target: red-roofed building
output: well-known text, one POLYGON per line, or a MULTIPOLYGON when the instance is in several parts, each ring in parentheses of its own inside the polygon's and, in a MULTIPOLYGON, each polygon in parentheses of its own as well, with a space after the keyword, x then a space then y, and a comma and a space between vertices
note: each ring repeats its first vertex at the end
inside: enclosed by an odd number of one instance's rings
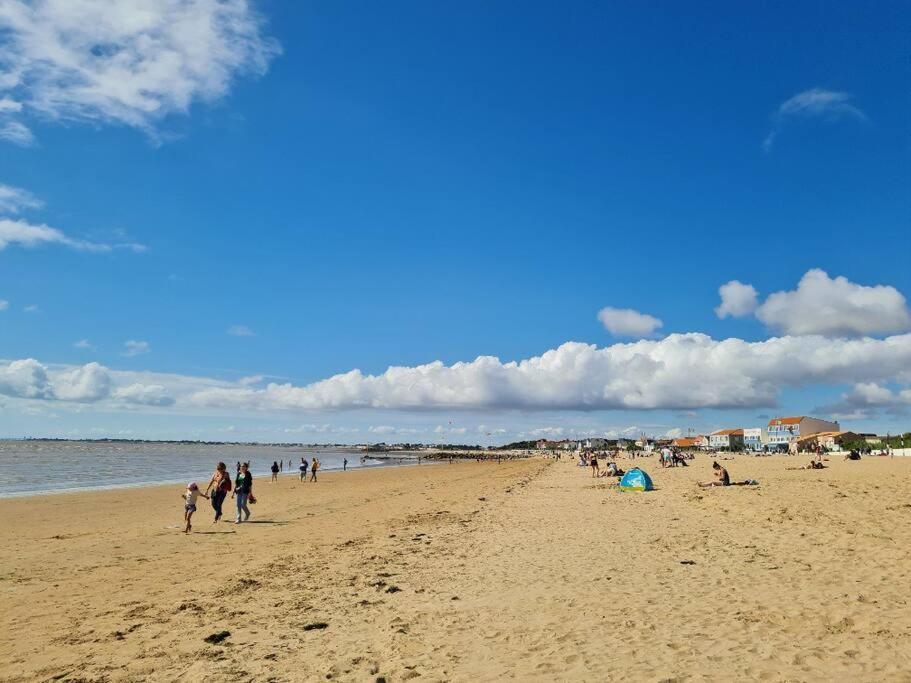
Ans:
POLYGON ((775 447, 782 445, 787 446, 792 443, 796 443, 800 438, 823 432, 841 432, 839 422, 832 422, 806 416, 772 418, 769 422, 767 430, 769 447, 775 447))

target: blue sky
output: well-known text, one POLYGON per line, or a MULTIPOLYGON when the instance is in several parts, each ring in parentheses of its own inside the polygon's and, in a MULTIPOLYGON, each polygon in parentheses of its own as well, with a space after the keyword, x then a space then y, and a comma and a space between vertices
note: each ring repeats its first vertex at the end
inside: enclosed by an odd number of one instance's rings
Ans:
POLYGON ((41 4, 0 10, 0 68, 0 186, 19 192, 5 207, 7 241, 0 253, 0 357, 8 367, 6 385, 0 373, 0 435, 98 435, 351 441, 404 439, 490 441, 533 435, 752 426, 768 415, 821 411, 863 431, 908 429, 908 331, 909 177, 907 61, 903 28, 911 18, 904 3, 758 3, 752 6, 579 3, 560 9, 549 3, 227 3, 235 29, 200 30, 197 19, 223 21, 202 3, 154 3, 150 27, 135 18, 143 2, 121 2, 116 12, 99 0, 80 18, 41 4), (572 340, 604 349, 645 338, 641 351, 654 362, 677 333, 754 344, 785 335, 797 338, 775 368, 727 368, 708 344, 689 376, 683 359, 659 382, 630 358, 602 359, 570 382, 560 365, 541 378, 501 371, 420 372, 424 385, 371 382, 392 366, 533 359, 572 340), (718 317, 719 287, 735 279, 759 292, 736 316, 718 317), (664 323, 611 333, 597 317, 602 308, 632 309, 664 323), (790 368, 863 341, 851 368, 790 368), (306 387, 355 368, 366 378, 317 391, 306 387), (700 362, 737 381, 717 392, 694 384, 725 381, 699 371, 700 362), (147 28, 170 46, 162 54, 136 40, 147 28), (61 47, 80 60, 79 71, 52 62, 61 47), (780 307, 763 303, 774 292, 791 293, 780 307), (60 232, 49 238, 22 231, 43 226, 60 232), (86 371, 61 390, 58 376, 86 371), (212 382, 222 394, 201 395, 212 382))

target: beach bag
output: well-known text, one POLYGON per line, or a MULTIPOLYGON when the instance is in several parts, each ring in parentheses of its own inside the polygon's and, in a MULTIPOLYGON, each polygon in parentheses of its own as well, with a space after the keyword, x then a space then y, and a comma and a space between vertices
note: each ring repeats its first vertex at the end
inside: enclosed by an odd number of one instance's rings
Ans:
POLYGON ((257 500, 253 494, 251 493, 248 498, 248 502, 251 504, 256 504, 257 502, 257 500))

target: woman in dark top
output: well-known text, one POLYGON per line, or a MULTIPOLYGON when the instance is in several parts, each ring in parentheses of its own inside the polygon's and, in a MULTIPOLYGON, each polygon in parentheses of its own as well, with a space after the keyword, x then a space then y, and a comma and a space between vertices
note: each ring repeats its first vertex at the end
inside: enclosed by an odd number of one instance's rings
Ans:
POLYGON ((271 470, 272 476, 271 481, 274 482, 278 481, 278 474, 280 469, 277 461, 274 461, 271 470))
POLYGON ((714 471, 715 481, 707 482, 700 482, 697 484, 701 487, 731 486, 730 478, 727 470, 716 461, 712 465, 714 471))
POLYGON ((219 462, 215 471, 205 491, 206 496, 212 491, 210 500, 215 513, 215 517, 214 522, 218 522, 222 516, 222 506, 227 494, 231 491, 232 487, 230 476, 228 475, 225 463, 219 462))
POLYGON ((243 463, 235 481, 234 497, 236 498, 236 504, 237 512, 236 523, 249 520, 250 516, 250 511, 247 505, 252 491, 253 479, 247 463, 243 463), (242 520, 241 516, 242 511, 244 515, 242 520))

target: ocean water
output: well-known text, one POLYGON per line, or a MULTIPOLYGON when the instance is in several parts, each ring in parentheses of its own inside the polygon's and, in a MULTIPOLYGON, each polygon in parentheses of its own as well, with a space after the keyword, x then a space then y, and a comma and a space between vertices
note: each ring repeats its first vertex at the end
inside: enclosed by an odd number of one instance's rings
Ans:
POLYGON ((343 460, 347 458, 349 469, 417 464, 417 455, 405 453, 393 460, 362 459, 363 453, 355 449, 290 447, 263 445, 224 445, 137 443, 101 443, 66 441, 0 441, 0 498, 48 493, 133 487, 166 483, 187 483, 194 480, 204 488, 219 461, 225 462, 233 476, 238 461, 250 462, 254 478, 269 478, 272 461, 284 461, 284 471, 280 476, 297 476, 301 456, 311 461, 314 455, 321 461, 321 471, 342 470, 343 460), (293 463, 289 471, 289 459, 293 463))

